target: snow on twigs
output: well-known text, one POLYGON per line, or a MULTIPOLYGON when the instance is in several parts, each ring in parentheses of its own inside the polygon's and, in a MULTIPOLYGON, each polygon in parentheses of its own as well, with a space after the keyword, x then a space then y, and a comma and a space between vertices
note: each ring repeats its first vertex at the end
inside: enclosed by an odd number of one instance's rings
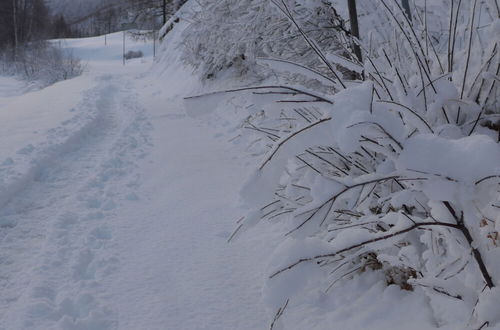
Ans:
MULTIPOLYGON (((288 26, 298 38, 270 53, 266 42, 273 32, 261 29, 260 20, 280 13, 257 2, 232 8, 247 13, 238 23, 245 27, 229 37, 241 38, 242 42, 233 44, 231 54, 240 45, 242 63, 251 68, 256 57, 273 72, 275 80, 303 84, 302 88, 330 101, 317 104, 306 98, 299 104, 290 102, 290 93, 262 85, 263 92, 249 99, 249 91, 237 98, 251 112, 242 125, 248 132, 248 148, 264 159, 242 190, 243 202, 254 209, 238 227, 239 234, 262 221, 282 223, 284 239, 272 260, 265 295, 272 315, 279 315, 279 324, 296 328, 294 312, 304 311, 300 305, 317 306, 324 297, 317 292, 332 292, 350 281, 361 283, 373 273, 379 274, 378 282, 412 292, 415 298, 426 297, 433 319, 422 327, 480 328, 499 326, 498 314, 490 308, 497 300, 497 287, 500 283, 499 261, 490 256, 498 254, 499 237, 500 129, 498 121, 498 74, 500 58, 498 50, 498 7, 489 1, 460 2, 455 1, 415 2, 410 18, 397 0, 360 1, 358 9, 362 34, 360 42, 364 62, 358 64, 353 54, 353 40, 345 21, 335 12, 332 19, 330 43, 326 48, 320 33, 301 36, 300 30, 319 22, 319 18, 304 19, 304 11, 328 5, 317 2, 307 5, 298 0, 288 2, 284 17, 278 19, 274 27, 288 26), (341 91, 327 86, 337 79, 329 76, 324 59, 342 73, 347 88, 341 91), (288 46, 305 56, 291 57, 288 46), (260 43, 250 43, 255 37, 260 43)), ((237 63, 216 55, 226 47, 214 40, 215 47, 191 38, 202 52, 199 57, 185 60, 210 77, 237 63)), ((344 2, 332 0, 331 4, 341 13, 345 13, 344 2)), ((234 1, 227 0, 214 5, 214 9, 234 1)), ((215 29, 225 31, 225 21, 215 29)), ((252 69, 240 70, 243 76, 252 69)))

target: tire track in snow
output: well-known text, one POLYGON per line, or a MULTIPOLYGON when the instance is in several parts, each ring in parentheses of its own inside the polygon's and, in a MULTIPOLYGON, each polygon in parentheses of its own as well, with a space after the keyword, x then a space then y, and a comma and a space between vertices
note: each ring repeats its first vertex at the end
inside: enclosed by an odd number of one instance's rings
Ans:
POLYGON ((136 161, 145 156, 149 138, 148 133, 150 126, 139 107, 135 105, 134 95, 130 95, 130 86, 118 87, 118 77, 102 77, 98 87, 87 92, 83 107, 94 107, 97 111, 95 118, 76 134, 39 163, 30 180, 25 180, 23 186, 0 211, 0 223, 7 224, 0 228, 0 314, 0 329, 89 329, 102 330, 116 328, 117 320, 111 308, 102 304, 99 294, 99 282, 118 268, 119 260, 106 249, 113 243, 113 233, 106 224, 106 218, 113 215, 121 200, 133 200, 137 198, 134 191, 138 184, 138 177, 135 173, 136 161), (89 104, 95 98, 95 103, 89 104))

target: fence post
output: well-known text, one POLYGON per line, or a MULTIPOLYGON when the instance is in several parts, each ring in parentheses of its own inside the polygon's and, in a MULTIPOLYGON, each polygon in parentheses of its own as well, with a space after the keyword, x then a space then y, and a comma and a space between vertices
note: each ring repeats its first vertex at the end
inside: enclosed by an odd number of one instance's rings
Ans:
POLYGON ((123 55, 123 65, 125 65, 125 39, 126 31, 123 31, 123 53, 122 51, 123 55))

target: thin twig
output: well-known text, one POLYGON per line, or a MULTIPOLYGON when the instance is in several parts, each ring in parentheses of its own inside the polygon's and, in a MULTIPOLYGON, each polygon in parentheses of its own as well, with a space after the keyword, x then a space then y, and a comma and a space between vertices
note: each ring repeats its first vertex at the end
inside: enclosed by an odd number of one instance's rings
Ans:
POLYGON ((259 167, 259 170, 262 170, 267 163, 272 159, 282 145, 284 144, 292 138, 297 135, 309 129, 332 119, 331 117, 327 117, 320 120, 304 127, 295 132, 278 142, 275 148, 259 167))
POLYGON ((377 102, 386 103, 397 105, 407 110, 420 119, 420 121, 424 123, 431 133, 434 133, 433 129, 431 127, 424 118, 419 115, 419 114, 410 108, 402 104, 390 101, 380 100, 377 102))
POLYGON ((320 99, 324 102, 331 104, 333 104, 333 102, 319 95, 313 93, 289 86, 278 85, 274 86, 270 85, 271 86, 255 86, 239 88, 212 92, 203 94, 185 97, 186 100, 204 97, 218 94, 227 93, 231 93, 235 92, 251 90, 268 89, 285 89, 289 90, 305 95, 320 99))

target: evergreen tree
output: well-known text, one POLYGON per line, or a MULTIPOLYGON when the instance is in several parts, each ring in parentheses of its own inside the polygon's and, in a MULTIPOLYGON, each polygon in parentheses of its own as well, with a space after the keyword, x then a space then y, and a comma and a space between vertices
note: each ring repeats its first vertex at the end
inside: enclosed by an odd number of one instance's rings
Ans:
POLYGON ((71 36, 71 31, 63 16, 61 15, 60 15, 55 18, 53 25, 53 36, 56 38, 63 38, 71 36))

